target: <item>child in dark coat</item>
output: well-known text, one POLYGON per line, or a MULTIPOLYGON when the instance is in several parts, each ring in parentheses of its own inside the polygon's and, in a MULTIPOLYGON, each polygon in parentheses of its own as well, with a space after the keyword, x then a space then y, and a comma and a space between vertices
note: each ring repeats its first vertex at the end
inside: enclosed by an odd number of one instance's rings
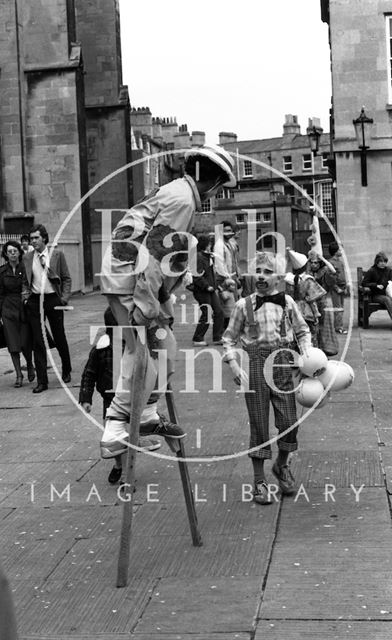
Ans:
MULTIPOLYGON (((95 388, 101 394, 103 401, 103 419, 105 419, 106 412, 114 396, 113 387, 113 326, 118 325, 109 306, 104 313, 104 320, 106 328, 106 333, 101 336, 91 350, 82 374, 79 396, 79 402, 83 408, 87 413, 91 413, 92 403, 92 399, 95 388)), ((120 480, 122 472, 122 456, 120 455, 115 457, 115 464, 108 477, 109 483, 114 484, 120 480)), ((140 437, 139 446, 151 450, 156 450, 161 446, 159 441, 144 437, 140 437)))

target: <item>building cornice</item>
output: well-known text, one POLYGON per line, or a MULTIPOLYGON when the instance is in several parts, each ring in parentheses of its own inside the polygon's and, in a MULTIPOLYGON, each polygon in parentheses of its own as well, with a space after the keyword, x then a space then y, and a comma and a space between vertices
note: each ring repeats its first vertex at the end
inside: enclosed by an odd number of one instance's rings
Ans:
POLYGON ((80 43, 72 43, 70 52, 69 59, 62 62, 49 63, 45 64, 25 64, 23 67, 23 72, 28 73, 49 72, 73 70, 82 66, 82 60, 81 47, 80 43))

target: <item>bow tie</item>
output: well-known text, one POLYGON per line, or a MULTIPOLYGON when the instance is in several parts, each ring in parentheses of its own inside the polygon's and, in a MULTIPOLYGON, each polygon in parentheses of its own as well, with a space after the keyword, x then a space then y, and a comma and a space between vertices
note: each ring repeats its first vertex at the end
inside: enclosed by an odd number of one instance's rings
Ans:
POLYGON ((276 294, 262 297, 263 296, 256 295, 256 305, 255 310, 259 309, 264 303, 269 302, 279 305, 283 308, 286 306, 285 294, 282 292, 276 294))

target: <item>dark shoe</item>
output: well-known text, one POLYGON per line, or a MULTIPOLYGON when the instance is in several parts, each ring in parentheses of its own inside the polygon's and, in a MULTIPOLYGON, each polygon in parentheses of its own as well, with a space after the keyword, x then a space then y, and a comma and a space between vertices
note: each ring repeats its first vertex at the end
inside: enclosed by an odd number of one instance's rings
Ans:
POLYGON ((220 340, 213 340, 213 344, 216 345, 222 345, 223 343, 222 339, 218 339, 220 340))
POLYGON ((108 482, 111 484, 115 484, 121 479, 122 469, 122 468, 113 467, 108 477, 108 482))
POLYGON ((15 382, 14 385, 15 388, 19 388, 22 387, 23 383, 23 375, 19 376, 18 375, 15 382))
POLYGON ((110 442, 105 442, 101 441, 100 444, 101 456, 103 459, 107 459, 115 457, 121 455, 127 451, 127 440, 129 439, 124 437, 124 441, 118 441, 118 440, 110 442))
POLYGON ((282 494, 287 495, 292 495, 295 491, 295 480, 290 470, 289 465, 284 465, 280 466, 275 462, 272 468, 272 472, 276 477, 278 481, 279 487, 282 494))
POLYGON ((163 414, 159 414, 159 422, 153 422, 147 423, 140 425, 140 436, 149 435, 158 435, 164 437, 178 439, 185 437, 185 433, 177 424, 171 423, 163 414))
POLYGON ((35 377, 35 370, 33 366, 34 365, 28 365, 27 368, 27 373, 28 381, 30 382, 34 381, 35 377))
POLYGON ((255 485, 253 492, 253 498, 254 502, 258 503, 263 505, 272 504, 271 496, 269 491, 268 486, 265 482, 260 482, 255 485))
POLYGON ((47 384, 43 384, 39 383, 35 388, 33 388, 32 392, 36 394, 47 390, 48 389, 48 385, 47 384))
POLYGON ((63 382, 67 384, 71 382, 71 374, 69 373, 64 373, 63 372, 62 377, 63 382))

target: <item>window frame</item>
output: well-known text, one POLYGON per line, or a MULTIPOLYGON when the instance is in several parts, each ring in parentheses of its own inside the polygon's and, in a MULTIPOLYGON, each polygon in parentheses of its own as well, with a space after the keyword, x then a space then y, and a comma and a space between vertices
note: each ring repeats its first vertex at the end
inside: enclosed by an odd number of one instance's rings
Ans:
POLYGON ((307 154, 302 154, 302 172, 305 173, 313 173, 313 154, 311 153, 305 153, 307 154), (305 166, 305 163, 309 163, 310 161, 310 166, 305 166))
POLYGON ((329 169, 328 162, 329 158, 329 154, 328 152, 324 152, 321 154, 322 156, 321 168, 324 170, 328 170, 329 169))
POLYGON ((291 173, 293 172, 292 155, 282 156, 283 173, 287 173, 285 174, 291 173), (289 164, 290 165, 289 167, 285 166, 289 164))
POLYGON ((253 177, 253 164, 251 160, 245 159, 243 162, 243 177, 245 178, 249 178, 253 177), (249 168, 250 166, 250 173, 247 172, 247 168, 249 168))
POLYGON ((322 180, 315 183, 316 189, 316 201, 326 218, 330 220, 334 220, 333 199, 333 184, 331 180, 322 180))
POLYGON ((208 199, 202 202, 201 205, 202 209, 201 212, 202 214, 211 213, 212 211, 212 205, 211 198, 208 198, 208 199))

